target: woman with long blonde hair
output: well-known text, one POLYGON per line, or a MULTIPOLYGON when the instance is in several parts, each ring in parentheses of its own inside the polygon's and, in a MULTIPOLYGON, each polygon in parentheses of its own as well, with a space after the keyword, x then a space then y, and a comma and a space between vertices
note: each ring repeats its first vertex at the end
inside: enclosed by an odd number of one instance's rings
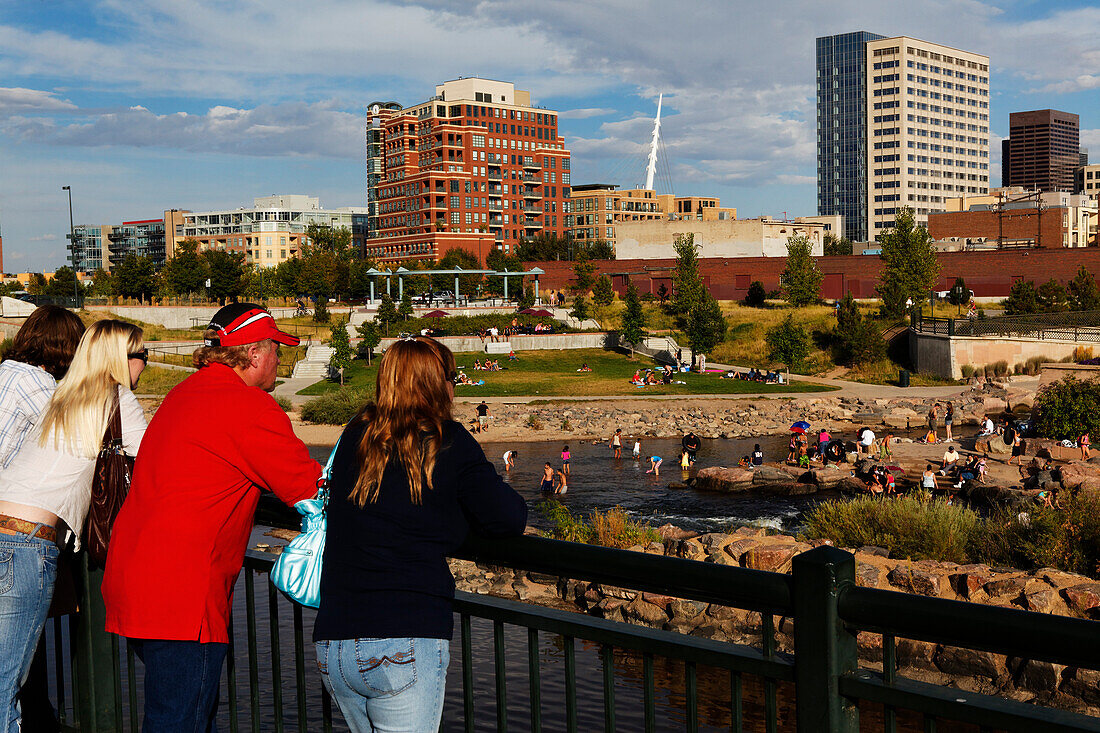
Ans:
POLYGON ((58 384, 42 416, 6 469, 0 475, 0 732, 19 731, 20 713, 15 693, 27 675, 53 593, 59 547, 72 540, 77 549, 89 506, 95 464, 108 424, 116 408, 121 413, 123 450, 135 456, 147 423, 132 390, 148 360, 140 328, 114 319, 94 322, 82 335, 66 374, 58 384))
POLYGON ((314 631, 318 663, 325 685, 337 701, 351 730, 360 733, 382 730, 390 733, 436 731, 441 718, 452 625, 453 579, 445 558, 462 544, 471 529, 492 536, 521 535, 526 524, 526 502, 500 478, 475 439, 452 416, 455 362, 449 349, 428 337, 400 340, 388 349, 379 366, 375 401, 367 404, 343 431, 333 464, 319 608, 314 631))

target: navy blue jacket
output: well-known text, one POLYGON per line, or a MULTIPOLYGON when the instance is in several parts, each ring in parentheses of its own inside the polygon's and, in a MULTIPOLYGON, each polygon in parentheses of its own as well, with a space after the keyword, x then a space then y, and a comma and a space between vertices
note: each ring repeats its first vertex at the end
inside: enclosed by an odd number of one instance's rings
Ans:
POLYGON ((410 637, 450 639, 453 630, 452 609, 454 582, 445 557, 459 547, 471 529, 489 536, 515 536, 523 533, 527 516, 526 501, 501 479, 475 439, 456 421, 444 423, 443 440, 432 475, 434 488, 422 490, 422 504, 412 504, 404 468, 394 460, 384 469, 378 500, 362 508, 348 499, 359 473, 358 446, 365 424, 353 422, 344 432, 333 465, 319 605, 313 640, 410 637))

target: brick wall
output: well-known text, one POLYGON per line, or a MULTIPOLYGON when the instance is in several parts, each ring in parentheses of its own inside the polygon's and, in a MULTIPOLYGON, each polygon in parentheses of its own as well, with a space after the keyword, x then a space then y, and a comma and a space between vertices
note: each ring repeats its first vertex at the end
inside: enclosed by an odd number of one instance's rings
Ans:
MULTIPOLYGON (((1040 284, 1052 278, 1064 284, 1073 278, 1079 265, 1084 265, 1095 276, 1100 274, 1100 248, 1051 248, 986 252, 948 252, 937 255, 942 269, 936 289, 949 290, 957 276, 961 276, 978 297, 1006 297, 1015 279, 1029 279, 1040 284)), ((710 292, 720 300, 744 299, 751 281, 760 280, 768 291, 779 288, 779 277, 785 266, 785 257, 761 258, 710 258, 700 260, 700 273, 710 292)), ((824 276, 822 297, 827 299, 840 298, 847 291, 857 298, 874 298, 882 263, 878 256, 854 255, 815 258, 824 276)), ((608 274, 619 294, 625 292, 628 280, 634 282, 641 293, 656 293, 662 283, 671 293, 674 259, 622 260, 596 262, 596 274, 608 274)), ((546 272, 540 278, 540 286, 543 291, 568 288, 573 276, 572 262, 551 262, 527 263, 546 272)))
POLYGON ((1057 208, 1045 210, 1040 217, 1038 209, 1007 209, 1000 217, 993 211, 942 212, 928 215, 929 234, 937 240, 958 236, 961 240, 981 238, 996 239, 1000 236, 1007 241, 1029 240, 1043 247, 1062 247, 1067 229, 1063 224, 1064 209, 1057 208))

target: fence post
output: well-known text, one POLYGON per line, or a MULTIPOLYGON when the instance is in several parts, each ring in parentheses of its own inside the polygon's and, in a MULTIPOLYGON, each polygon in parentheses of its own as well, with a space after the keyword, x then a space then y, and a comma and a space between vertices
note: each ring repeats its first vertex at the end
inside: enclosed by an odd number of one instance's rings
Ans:
POLYGON ((830 546, 822 546, 796 556, 793 560, 793 584, 797 729, 799 733, 859 733, 858 705, 839 694, 839 677, 856 671, 858 664, 856 635, 845 627, 838 615, 838 596, 843 588, 855 585, 855 560, 853 555, 830 546))
POLYGON ((948 319, 948 336, 955 336, 955 319, 948 319))
POLYGON ((81 552, 76 559, 80 575, 81 609, 76 616, 75 633, 71 640, 75 682, 75 710, 81 731, 113 731, 121 702, 116 696, 115 679, 119 672, 114 663, 111 634, 104 631, 106 613, 101 590, 103 569, 89 568, 87 552, 81 552))

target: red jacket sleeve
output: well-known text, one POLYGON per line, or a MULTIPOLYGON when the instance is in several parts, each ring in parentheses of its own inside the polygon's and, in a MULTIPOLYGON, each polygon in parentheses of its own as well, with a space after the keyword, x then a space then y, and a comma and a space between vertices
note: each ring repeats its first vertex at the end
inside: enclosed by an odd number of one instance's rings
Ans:
POLYGON ((295 435, 289 418, 269 395, 256 390, 256 398, 249 407, 255 421, 238 447, 242 464, 240 468, 254 483, 273 492, 281 501, 290 506, 316 495, 318 481, 322 472, 322 466, 310 457, 307 446, 295 435))

